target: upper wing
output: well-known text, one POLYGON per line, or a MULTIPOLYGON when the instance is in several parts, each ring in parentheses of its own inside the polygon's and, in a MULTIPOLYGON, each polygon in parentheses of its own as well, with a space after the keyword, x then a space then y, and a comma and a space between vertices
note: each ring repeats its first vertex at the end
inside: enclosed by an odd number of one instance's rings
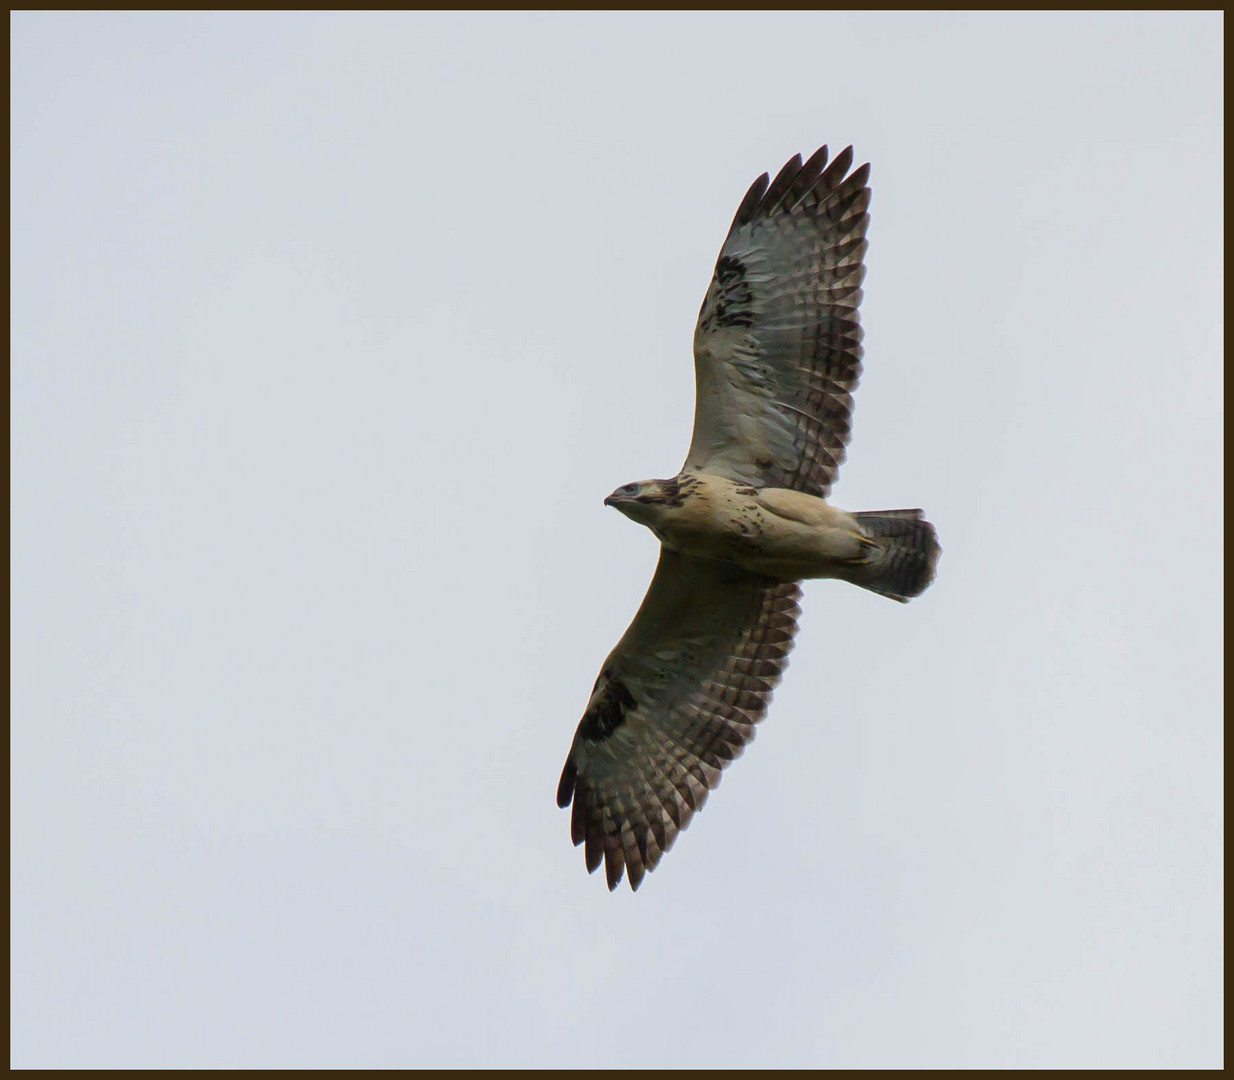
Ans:
POLYGON ((696 410, 692 442, 683 468, 697 468, 756 486, 790 488, 826 497, 849 441, 852 398, 861 371, 862 337, 858 316, 868 220, 868 163, 845 177, 854 156, 847 147, 828 168, 825 145, 804 163, 795 155, 769 185, 764 173, 743 198, 720 254, 695 330, 696 410))
POLYGON ((584 843, 587 869, 593 872, 604 859, 609 890, 618 886, 625 867, 635 890, 718 784, 722 770, 754 737, 754 724, 763 717, 792 647, 801 592, 797 584, 754 575, 727 565, 690 558, 662 548, 655 576, 632 625, 606 660, 577 731, 557 789, 559 807, 574 801, 570 831, 575 845, 584 843))

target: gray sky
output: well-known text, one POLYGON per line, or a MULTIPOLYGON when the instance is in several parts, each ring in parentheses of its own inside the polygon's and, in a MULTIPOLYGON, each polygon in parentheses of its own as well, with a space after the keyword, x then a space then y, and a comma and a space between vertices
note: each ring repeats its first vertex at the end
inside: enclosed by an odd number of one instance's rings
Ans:
POLYGON ((14 16, 11 20, 12 1060, 15 1065, 1220 1065, 1223 1060, 1223 86, 1222 15, 890 15, 865 16, 14 16), (598 666, 637 608, 656 558, 655 538, 600 504, 618 483, 676 472, 690 437, 693 322, 731 216, 753 177, 825 142, 873 163, 865 370, 836 503, 852 510, 924 506, 945 547, 936 585, 907 608, 835 582, 809 583, 794 662, 757 740, 638 895, 588 876, 552 796, 598 666))

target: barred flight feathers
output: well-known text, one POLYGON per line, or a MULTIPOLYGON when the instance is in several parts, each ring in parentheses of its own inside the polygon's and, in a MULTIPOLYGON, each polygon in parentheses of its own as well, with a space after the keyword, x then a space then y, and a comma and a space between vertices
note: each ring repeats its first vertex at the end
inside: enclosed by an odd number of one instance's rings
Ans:
POLYGON ((558 806, 573 805, 570 834, 575 845, 583 844, 589 872, 604 862, 609 889, 615 888, 625 872, 635 890, 719 783, 722 771, 752 739, 786 664, 798 623, 800 586, 754 575, 720 563, 693 559, 664 549, 645 600, 626 634, 605 662, 576 735, 557 792, 558 806))
POLYGON ((683 471, 704 471, 761 487, 788 488, 823 497, 829 493, 850 437, 852 397, 860 376, 862 352, 859 317, 869 205, 868 164, 848 174, 854 155, 849 146, 827 167, 827 147, 822 147, 804 163, 795 155, 768 185, 765 174, 750 188, 738 209, 701 309, 695 333, 696 405, 694 432, 683 471))

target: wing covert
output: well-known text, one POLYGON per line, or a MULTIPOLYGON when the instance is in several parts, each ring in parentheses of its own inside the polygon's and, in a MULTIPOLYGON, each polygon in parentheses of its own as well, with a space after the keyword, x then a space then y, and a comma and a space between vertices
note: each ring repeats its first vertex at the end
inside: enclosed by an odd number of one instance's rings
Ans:
POLYGON ((828 166, 825 145, 804 163, 795 155, 769 183, 766 173, 753 183, 740 205, 720 253, 695 331, 696 408, 693 438, 683 469, 703 470, 756 486, 785 487, 825 497, 833 484, 850 435, 852 396, 860 375, 862 351, 859 317, 869 205, 868 163, 848 174, 854 156, 849 146, 828 166))
POLYGON ((616 888, 626 871, 635 890, 719 783, 722 771, 750 742, 784 670, 797 626, 799 586, 663 549, 652 583, 629 629, 606 660, 578 728, 557 789, 558 806, 572 806, 571 835, 575 845, 583 844, 589 872, 604 862, 609 890, 616 888))

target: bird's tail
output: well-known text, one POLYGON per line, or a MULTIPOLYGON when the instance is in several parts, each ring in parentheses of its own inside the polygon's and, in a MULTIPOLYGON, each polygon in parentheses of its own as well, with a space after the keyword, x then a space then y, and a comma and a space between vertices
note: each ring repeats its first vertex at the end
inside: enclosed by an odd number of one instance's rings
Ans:
POLYGON ((920 508, 856 513, 854 517, 870 542, 864 559, 854 567, 849 580, 862 587, 904 603, 923 592, 933 579, 941 549, 933 525, 924 519, 920 508))

